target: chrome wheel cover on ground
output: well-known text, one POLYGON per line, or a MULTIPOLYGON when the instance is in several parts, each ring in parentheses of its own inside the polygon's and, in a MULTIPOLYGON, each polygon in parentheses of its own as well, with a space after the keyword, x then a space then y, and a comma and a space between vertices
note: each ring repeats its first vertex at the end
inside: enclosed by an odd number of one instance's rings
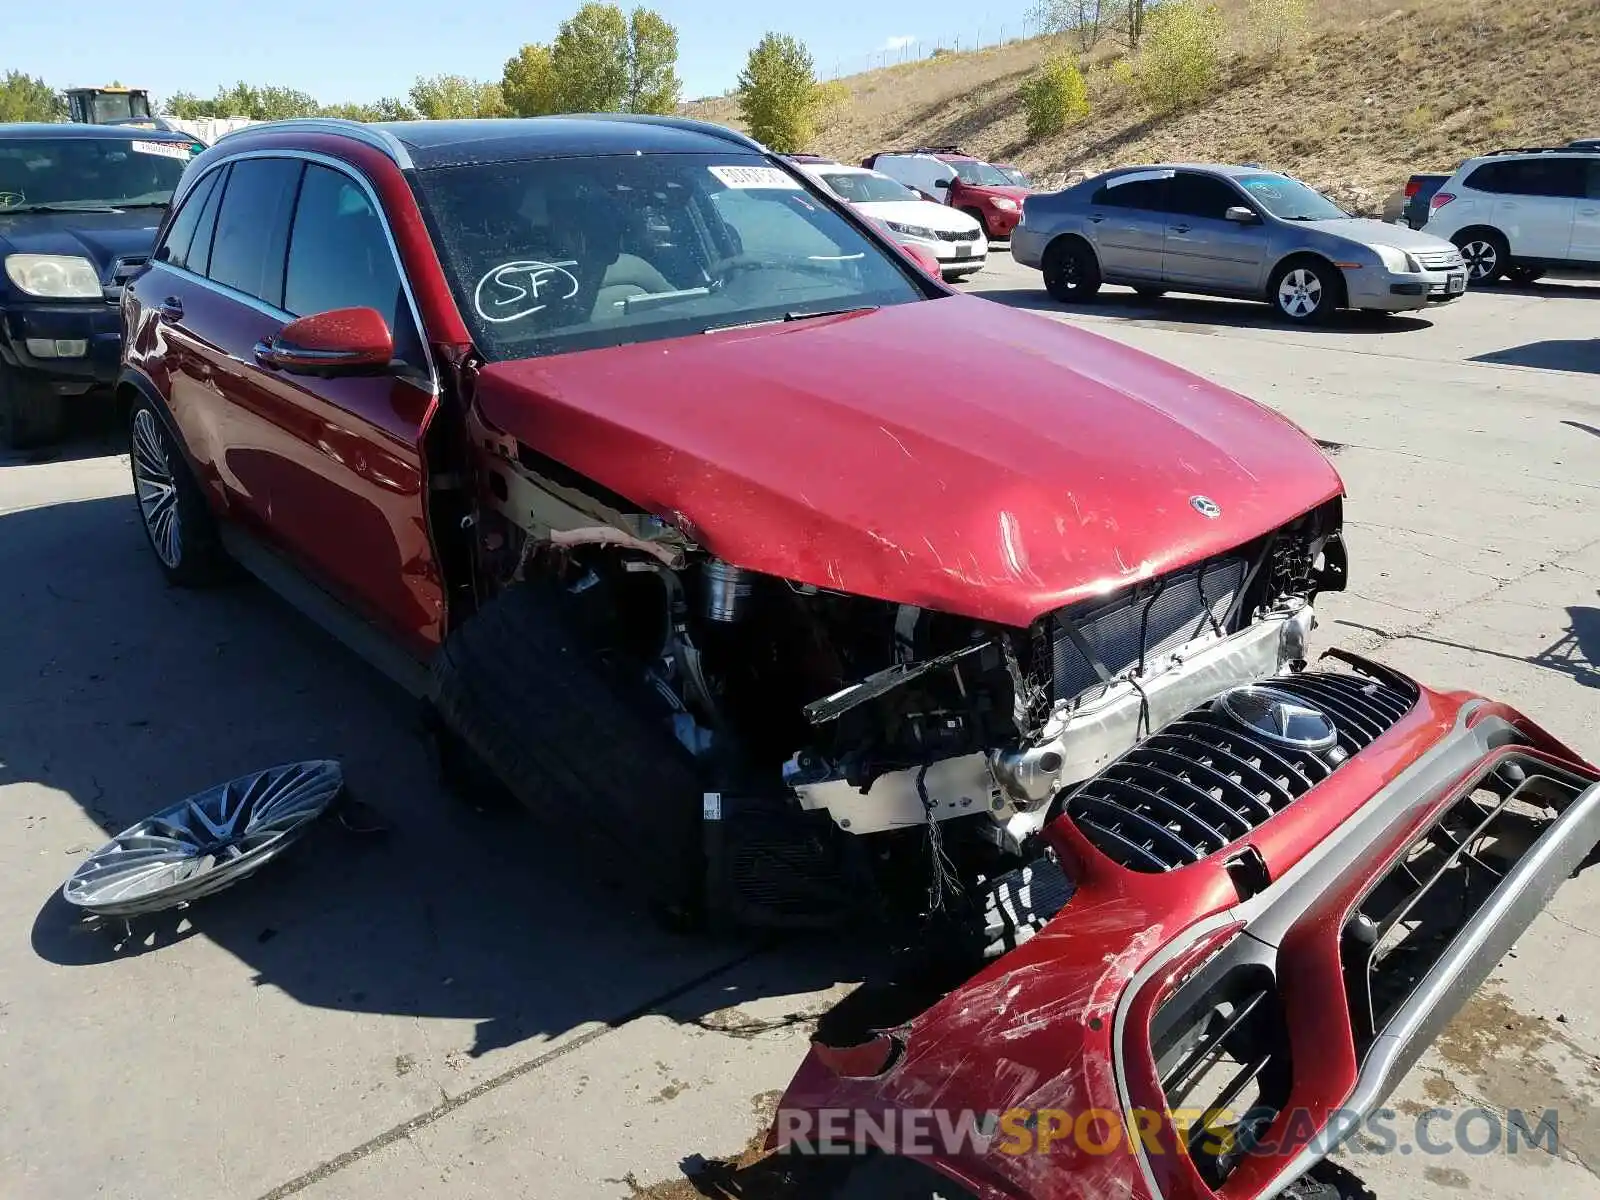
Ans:
POLYGON ((1481 280, 1493 272, 1498 264, 1498 251, 1494 243, 1481 239, 1475 239, 1465 243, 1460 249, 1467 268, 1469 279, 1473 281, 1481 280))
POLYGON ((131 446, 132 468, 138 502, 150 541, 161 562, 170 569, 176 569, 181 559, 181 530, 176 481, 163 436, 154 414, 147 408, 140 408, 133 417, 131 446))
POLYGON ((1323 298, 1323 286, 1319 277, 1312 271, 1306 268, 1296 268, 1286 272, 1280 282, 1277 299, 1280 307, 1286 314, 1295 317, 1308 316, 1318 308, 1323 298))
POLYGON ((222 890, 258 869, 291 845, 334 800, 343 786, 341 767, 334 760, 316 760, 280 766, 243 776, 195 795, 130 827, 85 860, 62 888, 65 901, 96 916, 129 916, 157 911, 222 890))

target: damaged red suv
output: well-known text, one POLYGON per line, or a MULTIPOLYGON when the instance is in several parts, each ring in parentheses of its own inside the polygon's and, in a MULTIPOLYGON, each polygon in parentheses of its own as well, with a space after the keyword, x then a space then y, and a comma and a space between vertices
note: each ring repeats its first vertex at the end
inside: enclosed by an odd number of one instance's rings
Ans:
POLYGON ((1070 327, 949 291, 845 205, 739 134, 679 119, 597 117, 375 125, 319 120, 261 125, 226 138, 188 166, 150 265, 125 288, 123 372, 137 501, 155 558, 175 584, 207 583, 232 559, 296 601, 427 701, 459 775, 497 778, 627 893, 672 919, 871 931, 894 947, 890 972, 829 1014, 779 1113, 771 1144, 796 1163, 808 1152, 876 1195, 1250 1199, 1318 1187, 1319 1160, 1389 1089, 1600 836, 1597 771, 1512 708, 1465 693, 1442 693, 1350 655, 1307 663, 1317 595, 1345 584, 1340 479, 1312 442, 1274 412, 1143 354, 1070 327), (984 365, 984 390, 948 369, 952 347, 984 365))

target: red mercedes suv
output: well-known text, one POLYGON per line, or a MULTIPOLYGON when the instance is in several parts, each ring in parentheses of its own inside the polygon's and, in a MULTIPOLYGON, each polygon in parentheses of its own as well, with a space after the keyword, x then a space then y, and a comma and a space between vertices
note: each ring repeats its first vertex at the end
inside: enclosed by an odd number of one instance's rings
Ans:
POLYGON ((279 589, 426 700, 452 780, 497 779, 625 891, 671 920, 868 930, 888 944, 891 974, 830 1013, 778 1114, 774 1158, 835 1148, 871 1195, 1252 1200, 1317 1185, 1321 1159, 1386 1092, 1600 837, 1598 772, 1514 709, 1465 693, 1444 694, 1347 654, 1308 663, 1317 594, 1345 585, 1339 476, 1302 431, 1254 402, 1094 334, 950 291, 848 207, 738 133, 669 117, 369 124, 313 119, 261 125, 227 137, 188 165, 150 263, 123 292, 123 371, 138 508, 155 557, 172 583, 197 586, 236 562, 279 589), (1096 1120, 1137 1130, 1112 1154, 1096 1120), (980 364, 987 386, 974 390, 950 356, 980 364), (925 1146, 903 1134, 950 1128, 925 1146))

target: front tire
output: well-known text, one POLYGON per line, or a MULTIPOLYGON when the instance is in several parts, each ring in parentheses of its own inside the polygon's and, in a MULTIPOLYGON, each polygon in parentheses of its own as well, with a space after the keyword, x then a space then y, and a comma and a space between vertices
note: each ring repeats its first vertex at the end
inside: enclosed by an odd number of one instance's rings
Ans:
POLYGON ((129 415, 129 454, 135 497, 149 544, 168 582, 181 587, 200 587, 215 583, 226 575, 226 560, 210 508, 191 473, 181 448, 151 401, 141 395, 129 415))
POLYGON ((1492 230, 1475 229, 1460 232, 1451 239, 1461 252, 1467 271, 1469 284, 1479 286, 1491 284, 1501 278, 1507 271, 1509 252, 1508 244, 1502 235, 1492 230))
POLYGON ((1326 321, 1338 307, 1342 282, 1335 267, 1323 260, 1307 258, 1291 259, 1279 267, 1269 283, 1269 299, 1280 316, 1296 324, 1314 324, 1326 321))
POLYGON ((48 383, 24 375, 0 362, 0 449, 31 449, 59 441, 65 422, 65 399, 50 389, 48 383))
POLYGON ((1074 238, 1062 238, 1050 244, 1044 256, 1042 267, 1045 287, 1049 295, 1055 300, 1068 303, 1089 301, 1099 292, 1102 280, 1096 257, 1087 244, 1074 238))
POLYGON ((587 850, 586 865, 642 899, 672 928, 693 927, 700 914, 705 878, 701 825, 703 786, 697 766, 655 709, 645 681, 607 666, 578 633, 564 594, 543 584, 521 584, 505 590, 448 638, 434 663, 432 704, 439 718, 524 806, 562 838, 587 850))

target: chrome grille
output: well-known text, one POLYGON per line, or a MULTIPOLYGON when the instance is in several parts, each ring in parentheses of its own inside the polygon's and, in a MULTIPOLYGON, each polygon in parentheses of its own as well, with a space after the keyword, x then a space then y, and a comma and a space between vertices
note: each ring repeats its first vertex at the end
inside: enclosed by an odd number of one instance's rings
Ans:
MULTIPOLYGON (((1136 592, 1129 592, 1093 608, 1071 610, 1070 615, 1088 648, 1113 677, 1143 664, 1147 667, 1226 620, 1245 578, 1246 562, 1241 557, 1214 561, 1165 577, 1136 592)), ((1093 663, 1087 660, 1058 618, 1053 624, 1052 654, 1055 699, 1096 698, 1104 689, 1093 663)))
POLYGON ((1458 250, 1453 248, 1444 250, 1411 252, 1413 256, 1424 269, 1432 271, 1441 270, 1459 269, 1463 267, 1463 260, 1458 250))
POLYGON ((1396 724, 1417 702, 1416 690, 1399 676, 1376 677, 1318 670, 1263 681, 1306 702, 1329 717, 1339 732, 1338 744, 1326 751, 1299 750, 1271 742, 1222 714, 1214 699, 1159 730, 1071 793, 1066 810, 1090 843, 1125 867, 1146 872, 1163 872, 1195 863, 1237 842, 1304 795, 1396 724))

